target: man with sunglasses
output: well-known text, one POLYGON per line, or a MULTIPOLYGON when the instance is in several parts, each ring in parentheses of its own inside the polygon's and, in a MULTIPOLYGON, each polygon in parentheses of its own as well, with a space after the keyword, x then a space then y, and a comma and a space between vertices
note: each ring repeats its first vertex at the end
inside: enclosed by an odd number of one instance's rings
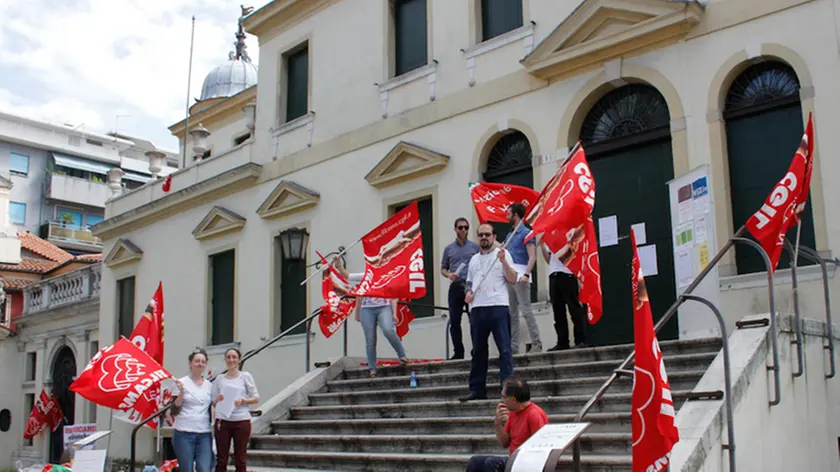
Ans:
POLYGON ((492 332, 499 353, 500 383, 512 376, 514 367, 511 346, 509 300, 507 285, 516 281, 517 274, 511 263, 511 255, 506 249, 495 246, 495 229, 490 224, 481 224, 478 229, 479 244, 480 252, 470 259, 467 278, 466 302, 471 306, 469 315, 473 350, 469 378, 470 395, 459 399, 463 402, 480 399, 486 399, 486 385, 488 365, 488 337, 492 332))
POLYGON ((465 353, 462 334, 461 322, 463 312, 468 308, 465 299, 465 279, 470 260, 479 250, 479 245, 468 239, 469 223, 466 218, 460 217, 454 223, 456 240, 444 248, 441 264, 441 274, 451 281, 448 296, 448 305, 450 321, 450 335, 453 343, 454 355, 449 359, 464 359, 465 353))

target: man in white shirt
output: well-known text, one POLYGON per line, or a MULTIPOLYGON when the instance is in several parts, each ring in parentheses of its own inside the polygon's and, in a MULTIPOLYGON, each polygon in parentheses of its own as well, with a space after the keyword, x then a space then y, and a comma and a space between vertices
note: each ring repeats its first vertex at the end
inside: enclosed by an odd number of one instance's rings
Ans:
POLYGON ((540 246, 544 258, 549 266, 549 291, 555 322, 554 326, 557 336, 557 345, 547 351, 557 351, 569 349, 570 345, 568 323, 566 316, 567 309, 574 327, 574 348, 586 347, 585 327, 586 307, 579 300, 579 284, 577 279, 558 257, 558 254, 551 252, 543 242, 540 246))
POLYGON ((492 333, 499 352, 500 383, 513 375, 514 368, 511 345, 509 300, 507 283, 515 283, 518 274, 511 264, 511 254, 505 249, 495 247, 495 231, 491 225, 483 224, 478 227, 478 235, 480 252, 470 259, 466 283, 466 300, 470 308, 470 322, 473 351, 469 379, 470 394, 459 400, 463 402, 479 399, 486 399, 486 384, 489 352, 488 337, 492 333))

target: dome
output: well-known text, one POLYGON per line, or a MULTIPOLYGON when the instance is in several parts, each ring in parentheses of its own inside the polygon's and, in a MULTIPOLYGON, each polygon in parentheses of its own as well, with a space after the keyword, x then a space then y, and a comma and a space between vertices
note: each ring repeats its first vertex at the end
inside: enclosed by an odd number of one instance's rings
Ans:
POLYGON ((248 60, 247 56, 243 57, 234 58, 215 68, 205 77, 201 93, 200 100, 229 97, 234 95, 258 83, 258 68, 248 60))

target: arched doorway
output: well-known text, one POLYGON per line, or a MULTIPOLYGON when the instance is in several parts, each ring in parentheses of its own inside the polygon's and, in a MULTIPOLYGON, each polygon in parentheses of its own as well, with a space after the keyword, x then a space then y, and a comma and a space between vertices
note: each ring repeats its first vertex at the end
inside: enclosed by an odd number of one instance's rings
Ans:
MULTIPOLYGON (((767 61, 750 66, 735 78, 727 93, 723 115, 726 126, 726 131, 733 228, 740 228, 763 203, 774 186, 785 174, 804 132, 799 92, 800 88, 798 79, 792 67, 777 61, 767 61)), ((737 272, 742 274, 766 271, 763 259, 754 249, 740 245, 735 248, 737 272)), ((815 248, 815 236, 810 198, 803 213, 800 243, 805 246, 815 248)), ((778 268, 790 268, 790 259, 786 250, 780 260, 778 268)), ((795 242, 796 232, 796 227, 786 235, 790 240, 795 242)))
POLYGON ((75 357, 72 351, 69 347, 65 346, 60 349, 55 358, 52 369, 52 384, 53 392, 56 397, 64 415, 64 421, 55 432, 51 432, 50 437, 50 462, 54 464, 58 462, 63 451, 63 426, 74 424, 75 412, 75 393, 68 389, 77 373, 75 357))
MULTIPOLYGON (((509 130, 500 136, 488 153, 486 170, 483 174, 484 181, 495 183, 504 183, 534 188, 534 184, 532 160, 533 156, 531 146, 527 138, 522 132, 515 130, 509 130)), ((511 225, 504 223, 492 223, 496 231, 497 239, 502 242, 512 229, 511 225)), ((535 265, 532 276, 531 295, 532 302, 537 300, 537 285, 539 279, 535 265)), ((541 257, 537 251, 537 257, 541 257)))
MULTIPOLYGON (((583 121, 580 134, 596 184, 596 200, 593 217, 598 227, 601 218, 616 217, 619 239, 618 244, 599 247, 604 315, 598 324, 588 326, 588 339, 594 346, 633 342, 633 319, 631 275, 632 246, 628 237, 632 224, 645 223, 646 245, 656 245, 658 274, 645 277, 654 317, 657 321, 675 300, 675 285, 669 197, 667 184, 674 176, 670 130, 670 115, 665 99, 654 87, 644 84, 629 84, 609 92, 594 105, 583 121)), ((659 334, 659 340, 677 338, 677 326, 675 317, 659 334)))

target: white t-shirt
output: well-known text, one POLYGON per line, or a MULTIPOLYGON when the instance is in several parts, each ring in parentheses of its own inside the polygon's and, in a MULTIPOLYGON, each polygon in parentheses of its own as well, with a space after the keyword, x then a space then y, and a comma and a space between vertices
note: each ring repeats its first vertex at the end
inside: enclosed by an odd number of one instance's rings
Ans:
POLYGON ((555 253, 549 251, 550 256, 549 259, 549 273, 552 274, 556 272, 566 273, 568 274, 572 274, 572 272, 557 258, 555 253))
POLYGON ((182 383, 185 391, 179 413, 175 418, 174 429, 180 431, 198 433, 211 433, 210 414, 210 407, 212 403, 211 391, 212 389, 211 383, 205 379, 200 385, 196 385, 189 375, 179 379, 182 383))
MULTIPOLYGON (((214 380, 212 390, 212 398, 216 398, 225 388, 233 388, 235 395, 234 400, 244 398, 250 398, 259 396, 254 380, 250 373, 246 372, 240 372, 238 376, 234 378, 229 378, 224 374, 220 375, 214 380)), ((228 417, 223 416, 217 411, 215 416, 219 419, 230 421, 242 421, 251 419, 250 410, 248 405, 243 404, 238 407, 235 407, 228 417)))
MULTIPOLYGON (((499 248, 495 248, 487 254, 477 253, 470 259, 467 277, 467 282, 471 284, 474 296, 470 309, 477 307, 500 306, 509 306, 509 298, 506 280, 502 261, 498 260, 498 254, 499 248), (483 282, 479 282, 486 273, 486 278, 483 282)), ((512 259, 509 252, 505 248, 505 257, 509 264, 512 259)))

